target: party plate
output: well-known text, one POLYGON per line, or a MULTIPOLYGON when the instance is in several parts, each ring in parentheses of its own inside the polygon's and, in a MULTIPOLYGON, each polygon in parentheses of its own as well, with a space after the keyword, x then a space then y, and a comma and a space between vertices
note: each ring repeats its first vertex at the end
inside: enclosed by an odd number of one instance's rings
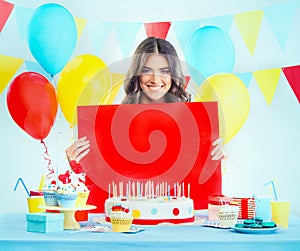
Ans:
POLYGON ((232 229, 236 231, 241 233, 254 234, 270 234, 275 233, 278 229, 278 227, 270 228, 260 228, 262 229, 256 228, 247 228, 233 227, 232 229))

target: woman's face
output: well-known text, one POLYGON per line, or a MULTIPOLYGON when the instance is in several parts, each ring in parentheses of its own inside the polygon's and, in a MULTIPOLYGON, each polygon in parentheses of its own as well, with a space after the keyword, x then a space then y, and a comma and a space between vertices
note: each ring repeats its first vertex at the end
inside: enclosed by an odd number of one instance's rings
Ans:
POLYGON ((142 70, 142 74, 140 76, 140 86, 143 92, 143 94, 140 103, 159 103, 164 102, 164 95, 170 90, 172 82, 169 64, 165 57, 158 54, 153 54, 148 57, 142 70))

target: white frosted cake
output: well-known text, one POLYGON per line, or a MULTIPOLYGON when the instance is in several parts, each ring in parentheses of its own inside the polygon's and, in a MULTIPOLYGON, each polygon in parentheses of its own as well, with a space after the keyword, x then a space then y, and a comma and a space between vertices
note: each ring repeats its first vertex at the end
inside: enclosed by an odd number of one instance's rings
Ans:
POLYGON ((133 224, 144 225, 155 225, 161 223, 171 223, 176 224, 181 223, 194 222, 194 215, 193 200, 189 198, 183 197, 178 198, 176 197, 167 198, 169 197, 151 198, 142 197, 140 198, 135 197, 133 198, 118 198, 114 197, 106 200, 105 205, 105 213, 106 221, 110 222, 110 214, 112 206, 121 205, 127 207, 132 211, 133 219, 133 224))
POLYGON ((175 183, 172 187, 166 182, 155 183, 152 181, 148 181, 144 183, 137 181, 130 182, 130 181, 123 186, 123 182, 119 182, 118 186, 113 182, 109 187, 109 197, 105 202, 105 215, 106 221, 110 222, 110 215, 112 208, 123 207, 127 208, 132 212, 133 220, 132 224, 145 225, 155 225, 161 223, 171 223, 175 224, 193 222, 194 220, 194 205, 193 201, 190 197, 190 187, 188 183, 187 198, 185 195, 184 183, 175 183), (125 187, 125 195, 124 197, 123 193, 125 187), (112 194, 111 191, 111 186, 112 188, 112 194))

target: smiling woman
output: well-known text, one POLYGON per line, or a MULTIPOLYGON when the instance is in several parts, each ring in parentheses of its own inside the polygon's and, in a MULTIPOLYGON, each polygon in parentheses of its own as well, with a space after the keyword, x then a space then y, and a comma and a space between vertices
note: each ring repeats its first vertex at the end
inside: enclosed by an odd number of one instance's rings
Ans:
MULTIPOLYGON (((186 83, 181 64, 176 51, 171 43, 164 39, 152 37, 148 37, 139 44, 135 51, 124 82, 125 96, 121 104, 147 104, 162 103, 185 102, 191 102, 191 95, 185 91, 185 85, 186 83)), ((78 162, 90 152, 90 142, 86 137, 82 137, 75 142, 69 147, 65 151, 70 164, 74 161, 78 162)), ((214 140, 213 144, 212 156, 212 160, 221 160, 224 156, 223 140, 220 138, 214 140)))

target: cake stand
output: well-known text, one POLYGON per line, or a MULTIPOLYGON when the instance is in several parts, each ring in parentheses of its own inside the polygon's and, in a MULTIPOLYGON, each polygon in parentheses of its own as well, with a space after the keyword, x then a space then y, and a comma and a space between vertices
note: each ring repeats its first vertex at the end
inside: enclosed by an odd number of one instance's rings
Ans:
POLYGON ((75 216, 75 212, 78 211, 91 210, 96 208, 96 206, 92 205, 88 205, 81 207, 74 207, 68 208, 57 206, 46 206, 42 205, 38 207, 48 210, 61 211, 59 212, 64 213, 64 228, 65 230, 69 230, 80 229, 80 226, 78 222, 76 221, 75 216))

